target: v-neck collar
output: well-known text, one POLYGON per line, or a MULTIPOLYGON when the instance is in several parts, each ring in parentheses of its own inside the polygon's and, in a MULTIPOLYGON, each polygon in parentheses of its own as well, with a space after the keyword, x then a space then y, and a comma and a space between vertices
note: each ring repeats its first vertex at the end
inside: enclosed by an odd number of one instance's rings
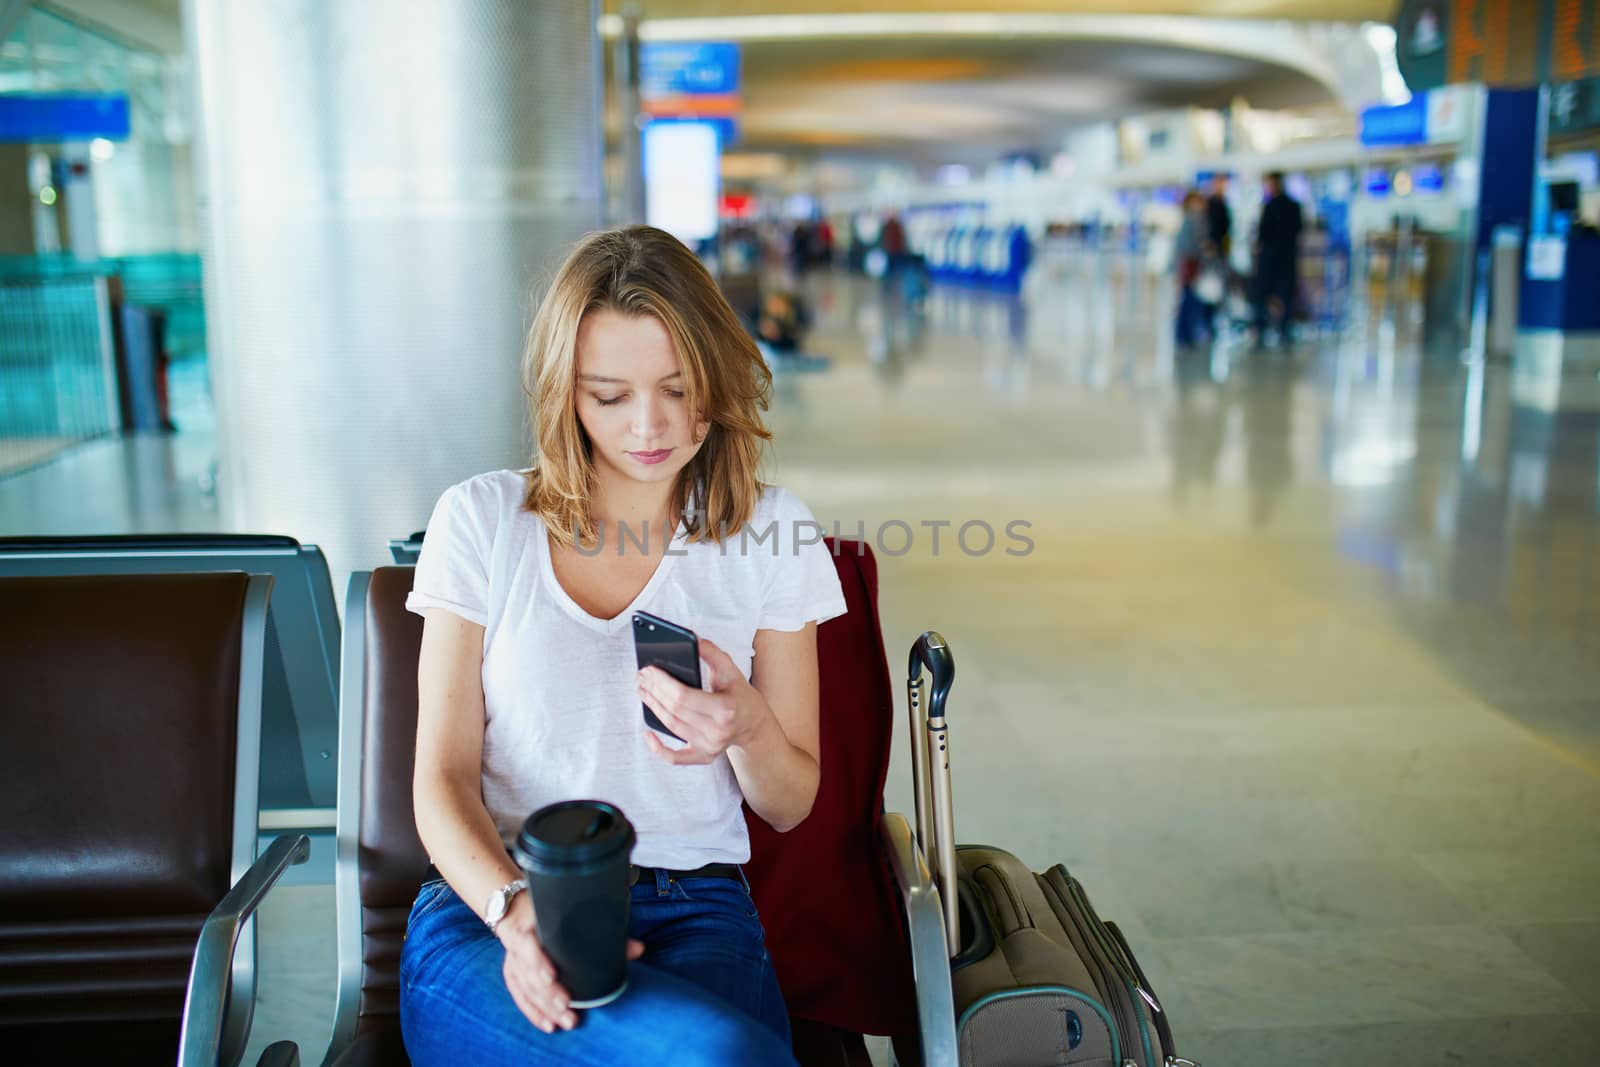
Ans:
POLYGON ((680 519, 676 532, 648 581, 628 605, 612 619, 601 619, 589 613, 574 600, 560 582, 554 571, 548 531, 541 522, 537 539, 541 573, 547 586, 556 600, 572 618, 586 626, 603 634, 612 635, 629 626, 633 612, 645 606, 656 589, 664 580, 673 562, 681 553, 681 549, 687 542, 687 531, 684 521, 680 519))

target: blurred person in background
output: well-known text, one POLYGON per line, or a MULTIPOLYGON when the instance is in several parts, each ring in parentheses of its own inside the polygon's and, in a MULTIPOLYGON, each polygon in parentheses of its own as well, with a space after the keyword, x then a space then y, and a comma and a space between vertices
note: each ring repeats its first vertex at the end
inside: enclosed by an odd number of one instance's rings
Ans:
POLYGON ((1209 193, 1205 200, 1206 238, 1211 246, 1211 254, 1226 261, 1231 251, 1231 235, 1232 217, 1226 198, 1227 177, 1219 174, 1212 178, 1209 193))
POLYGON ((832 226, 827 218, 823 217, 818 221, 815 233, 815 257, 817 264, 825 268, 832 267, 834 252, 834 234, 832 226))
POLYGON ((878 246, 884 256, 885 266, 882 278, 885 291, 900 297, 909 305, 919 306, 926 290, 925 266, 920 256, 911 252, 904 225, 897 215, 891 213, 885 220, 879 233, 878 246))
POLYGON ((807 316, 803 305, 797 295, 782 290, 765 296, 756 320, 756 336, 779 353, 790 353, 800 350, 807 316))
POLYGON ((791 232, 790 259, 793 272, 797 275, 804 275, 809 267, 813 258, 813 226, 808 220, 801 220, 796 222, 791 232))
POLYGON ((891 274, 899 264, 907 249, 907 243, 904 227, 897 215, 890 214, 885 221, 879 234, 879 244, 888 259, 891 274))
POLYGON ((1181 350, 1197 345, 1204 335, 1209 335, 1205 309, 1196 291, 1196 285, 1206 260, 1210 243, 1207 238, 1208 226, 1206 203, 1196 190, 1188 190, 1182 200, 1182 221, 1174 243, 1174 268, 1179 288, 1179 297, 1175 333, 1176 343, 1181 350))
MULTIPOLYGON (((1209 192, 1205 199, 1204 205, 1206 224, 1205 235, 1208 246, 1207 256, 1214 261, 1224 280, 1230 276, 1230 267, 1232 214, 1226 199, 1227 181, 1226 175, 1218 174, 1211 179, 1209 192)), ((1215 336, 1215 317, 1220 301, 1202 303, 1202 315, 1207 332, 1215 336)))
POLYGON ((1298 250, 1303 224, 1301 205, 1285 193, 1283 173, 1271 171, 1264 178, 1266 197, 1258 227, 1255 254, 1255 342, 1258 348, 1264 346, 1270 319, 1274 319, 1279 345, 1286 346, 1291 343, 1298 281, 1298 250))

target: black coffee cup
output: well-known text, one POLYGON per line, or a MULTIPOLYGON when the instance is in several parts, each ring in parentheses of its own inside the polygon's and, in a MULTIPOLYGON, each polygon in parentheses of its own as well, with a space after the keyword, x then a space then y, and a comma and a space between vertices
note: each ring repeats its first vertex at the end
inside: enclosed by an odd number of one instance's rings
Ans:
POLYGON ((514 856, 526 875, 540 940, 575 1008, 592 1008, 614 1001, 626 988, 626 953, 630 908, 630 858, 636 835, 627 817, 611 803, 584 800, 564 802, 544 807, 528 817, 515 843, 514 856))

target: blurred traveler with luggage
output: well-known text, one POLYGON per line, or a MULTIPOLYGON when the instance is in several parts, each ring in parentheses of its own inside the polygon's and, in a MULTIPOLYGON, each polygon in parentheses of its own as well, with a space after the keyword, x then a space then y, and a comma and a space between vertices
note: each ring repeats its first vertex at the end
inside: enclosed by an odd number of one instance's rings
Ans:
MULTIPOLYGON (((1217 174, 1211 178, 1210 191, 1205 200, 1206 237, 1209 244, 1208 255, 1216 261, 1217 272, 1225 287, 1230 274, 1231 238, 1232 216, 1226 197, 1227 175, 1217 174)), ((1203 302, 1202 309, 1205 328, 1215 338, 1215 316, 1222 299, 1203 302)))
POLYGON ((1205 202, 1197 191, 1191 190, 1185 193, 1182 203, 1183 217, 1174 244, 1174 268, 1179 288, 1175 334, 1176 344, 1181 348, 1193 347, 1210 332, 1205 320, 1205 313, 1196 289, 1207 256, 1207 216, 1205 202))

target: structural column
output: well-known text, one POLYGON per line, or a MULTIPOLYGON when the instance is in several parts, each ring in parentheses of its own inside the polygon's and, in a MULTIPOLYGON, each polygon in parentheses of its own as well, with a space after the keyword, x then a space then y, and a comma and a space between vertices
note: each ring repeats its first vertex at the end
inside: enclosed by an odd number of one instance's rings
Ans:
POLYGON ((336 575, 383 561, 385 540, 421 528, 441 488, 479 471, 529 462, 529 428, 518 363, 534 290, 576 238, 599 224, 602 207, 599 49, 595 0, 420 0, 397 4, 363 0, 184 0, 184 19, 200 118, 197 142, 209 339, 217 408, 223 521, 232 530, 293 535, 325 547, 336 575))

